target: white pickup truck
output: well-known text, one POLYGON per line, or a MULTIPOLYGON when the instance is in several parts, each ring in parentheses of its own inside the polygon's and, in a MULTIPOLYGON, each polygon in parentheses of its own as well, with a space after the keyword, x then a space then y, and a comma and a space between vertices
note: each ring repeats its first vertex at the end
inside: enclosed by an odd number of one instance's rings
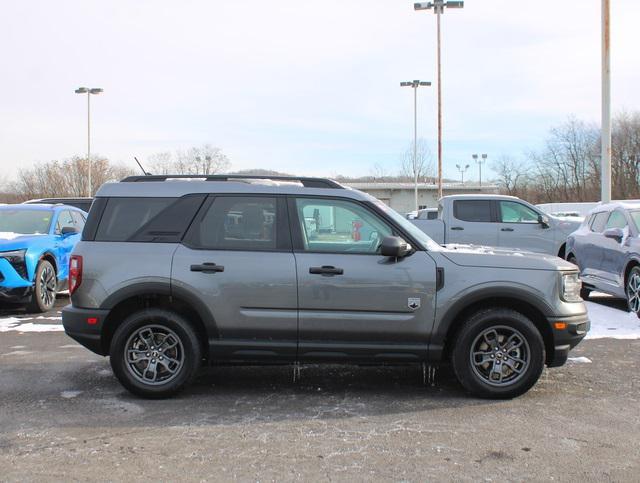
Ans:
POLYGON ((555 255, 564 258, 566 237, 578 228, 580 221, 547 215, 538 208, 516 197, 499 195, 454 195, 443 197, 439 203, 437 220, 414 219, 410 220, 439 244, 469 244, 512 248, 555 255))

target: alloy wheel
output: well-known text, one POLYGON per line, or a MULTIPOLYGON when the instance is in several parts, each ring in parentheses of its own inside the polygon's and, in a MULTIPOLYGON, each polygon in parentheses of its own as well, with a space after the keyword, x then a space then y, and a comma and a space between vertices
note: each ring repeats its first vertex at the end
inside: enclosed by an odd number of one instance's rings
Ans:
POLYGON ((528 342, 522 334, 514 328, 506 326, 493 326, 484 330, 476 337, 471 346, 470 355, 470 360, 473 371, 483 382, 493 386, 505 386, 510 385, 522 378, 529 366, 531 353, 528 342))
POLYGON ((39 279, 40 297, 43 306, 47 307, 51 307, 55 301, 56 291, 56 277, 53 268, 47 264, 42 271, 39 279))
POLYGON ((640 311, 640 274, 634 270, 631 274, 627 283, 627 296, 629 308, 634 312, 637 313, 640 311))
POLYGON ((176 333, 166 327, 157 325, 147 325, 135 331, 126 342, 124 354, 125 364, 129 372, 139 381, 148 385, 155 385, 164 384, 176 377, 184 363, 185 355, 182 342, 176 333))

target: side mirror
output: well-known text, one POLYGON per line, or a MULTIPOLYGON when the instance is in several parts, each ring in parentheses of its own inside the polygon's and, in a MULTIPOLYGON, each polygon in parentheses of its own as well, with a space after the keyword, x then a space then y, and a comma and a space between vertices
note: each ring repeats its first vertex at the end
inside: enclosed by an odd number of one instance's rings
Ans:
POLYGON ((412 250, 412 248, 406 241, 399 237, 393 236, 388 236, 383 239, 381 246, 381 255, 389 257, 400 258, 407 256, 412 250))
POLYGON ((605 230, 603 234, 607 238, 613 239, 619 243, 621 243, 624 236, 624 233, 622 229, 618 228, 610 228, 606 230, 605 230))
POLYGON ((542 228, 549 228, 549 220, 548 216, 540 214, 538 217, 538 222, 541 226, 542 224, 542 228))
POLYGON ((69 226, 66 226, 62 228, 61 233, 63 237, 64 237, 79 233, 79 231, 77 228, 69 226))

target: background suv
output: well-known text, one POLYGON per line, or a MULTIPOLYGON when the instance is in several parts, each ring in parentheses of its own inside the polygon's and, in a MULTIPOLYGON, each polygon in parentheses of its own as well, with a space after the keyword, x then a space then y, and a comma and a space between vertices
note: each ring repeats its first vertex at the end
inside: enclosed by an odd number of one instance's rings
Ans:
POLYGON ((67 334, 98 354, 109 355, 114 373, 128 390, 146 397, 170 396, 192 380, 204 359, 210 364, 384 363, 421 364, 451 361, 458 379, 469 392, 482 397, 514 397, 528 390, 538 379, 544 366, 563 365, 570 351, 590 328, 575 266, 557 257, 506 250, 460 247, 445 250, 406 219, 371 196, 326 179, 291 178, 263 180, 236 176, 211 176, 187 181, 164 176, 145 176, 104 185, 97 194, 81 239, 70 260, 70 288, 72 305, 63 309, 63 323, 67 334))
POLYGON ((58 290, 66 289, 69 258, 71 251, 80 238, 80 233, 84 226, 86 214, 72 206, 31 204, 29 205, 8 205, 0 206, 0 301, 14 303, 27 304, 29 311, 42 312, 49 310, 53 307, 58 290))
POLYGON ((612 203, 602 205, 591 211, 578 230, 570 235, 567 242, 567 260, 579 266, 583 284, 582 297, 587 298, 591 290, 595 289, 627 300, 629 309, 640 316, 640 240, 639 236, 640 216, 640 203, 612 203))

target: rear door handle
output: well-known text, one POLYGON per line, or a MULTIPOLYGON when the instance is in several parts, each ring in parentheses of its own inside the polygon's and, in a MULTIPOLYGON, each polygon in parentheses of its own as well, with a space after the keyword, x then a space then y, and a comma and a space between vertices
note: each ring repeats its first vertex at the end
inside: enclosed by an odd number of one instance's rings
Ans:
POLYGON ((461 231, 465 229, 462 227, 452 227, 451 230, 461 231))
POLYGON ((502 228, 501 231, 506 232, 512 232, 515 230, 512 228, 502 228))
POLYGON ((323 266, 319 267, 309 267, 309 274, 334 275, 342 275, 345 271, 341 268, 337 268, 333 266, 323 266))
POLYGON ((214 263, 209 262, 205 262, 205 263, 197 265, 190 265, 190 271, 195 272, 211 273, 222 272, 224 271, 224 266, 221 266, 214 263))

